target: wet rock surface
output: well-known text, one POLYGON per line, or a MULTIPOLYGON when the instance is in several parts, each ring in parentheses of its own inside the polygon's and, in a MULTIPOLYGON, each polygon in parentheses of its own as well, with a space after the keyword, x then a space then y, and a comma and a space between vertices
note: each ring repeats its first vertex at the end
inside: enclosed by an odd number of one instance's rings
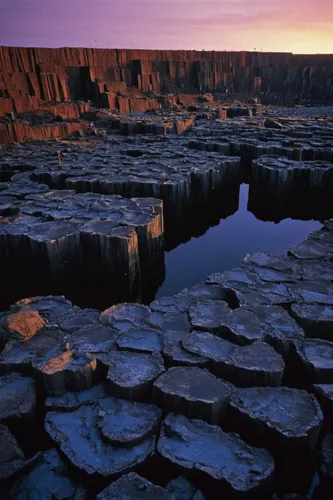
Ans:
POLYGON ((110 425, 112 420, 111 411, 108 419, 107 411, 103 411, 103 405, 108 399, 104 399, 100 405, 84 405, 73 411, 64 413, 58 412, 50 412, 46 414, 45 425, 46 430, 62 451, 75 466, 87 474, 97 474, 103 476, 110 476, 124 472, 145 461, 154 452, 154 436, 146 437, 147 433, 146 428, 142 427, 139 437, 135 434, 138 430, 137 420, 127 421, 129 427, 126 431, 126 421, 118 420, 119 424, 123 426, 123 433, 120 427, 114 429, 114 438, 117 434, 118 441, 108 441, 112 434, 110 425), (122 438, 121 434, 129 440, 128 447, 120 446, 118 442, 122 438), (131 446, 129 434, 134 432, 133 446, 131 446))
POLYGON ((174 296, 153 298, 163 278, 164 249, 171 250, 237 210, 240 179, 249 179, 249 210, 260 219, 277 222, 286 217, 322 220, 331 216, 333 124, 329 108, 260 109, 260 105, 226 106, 196 101, 195 110, 180 110, 194 95, 167 98, 177 109, 164 116, 165 110, 143 116, 143 107, 162 103, 119 96, 123 109, 140 106, 138 116, 113 115, 104 110, 88 116, 97 122, 90 133, 72 140, 14 145, 0 150, 0 257, 3 281, 21 293, 5 300, 0 319, 0 469, 8 498, 86 498, 117 498, 165 498, 187 500, 225 498, 307 498, 307 484, 316 468, 321 484, 310 500, 326 500, 322 488, 332 480, 331 465, 332 388, 333 224, 329 221, 282 257, 261 250, 246 256, 238 268, 211 274, 205 282, 186 288, 174 296), (34 291, 32 277, 56 280, 63 276, 54 288, 34 291), (71 302, 60 295, 72 283, 83 292, 71 302), (301 487, 289 486, 305 463, 314 467, 311 473, 304 467, 301 487), (148 277, 152 279, 152 288, 145 292, 148 277), (98 127, 110 127, 101 136, 98 127), (285 461, 287 477, 281 473, 285 461))
POLYGON ((170 411, 178 411, 185 414, 191 418, 200 418, 206 420, 211 423, 218 423, 224 416, 231 393, 231 386, 218 379, 206 370, 193 367, 173 367, 159 377, 154 384, 153 392, 155 401, 162 407, 170 411))
POLYGON ((239 419, 237 426, 241 433, 251 435, 250 440, 258 445, 264 443, 275 451, 283 450, 284 454, 298 446, 307 451, 314 451, 323 417, 319 404, 313 396, 304 391, 283 387, 279 388, 257 387, 243 389, 239 389, 232 396, 230 403, 230 408, 235 419, 239 419))
POLYGON ((165 369, 162 356, 156 352, 149 354, 143 354, 127 352, 114 352, 106 356, 104 361, 109 367, 107 378, 108 391, 112 395, 126 399, 134 400, 143 398, 151 393, 152 386, 154 381, 165 369))
POLYGON ((200 420, 191 420, 182 415, 169 414, 162 424, 161 434, 157 446, 158 452, 172 463, 179 465, 184 471, 191 469, 198 473, 202 472, 210 478, 218 482, 221 487, 229 487, 229 491, 235 492, 248 493, 252 491, 259 491, 272 476, 274 469, 274 461, 270 454, 263 449, 253 448, 247 445, 237 437, 223 432, 219 427, 210 425, 200 420))

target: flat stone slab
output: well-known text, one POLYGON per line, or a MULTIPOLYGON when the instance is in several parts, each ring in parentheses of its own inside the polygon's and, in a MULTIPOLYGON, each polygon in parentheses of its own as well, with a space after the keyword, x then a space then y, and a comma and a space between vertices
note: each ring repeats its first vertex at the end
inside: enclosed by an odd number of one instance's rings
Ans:
POLYGON ((60 410, 65 411, 71 411, 76 409, 83 405, 96 404, 102 399, 108 397, 105 384, 104 383, 92 387, 89 389, 77 392, 68 392, 61 396, 48 396, 45 401, 45 405, 47 410, 49 411, 53 410, 58 411, 60 410))
POLYGON ((155 433, 162 414, 162 411, 156 406, 122 400, 109 397, 99 401, 99 410, 98 414, 97 425, 107 442, 116 446, 133 446, 143 440, 155 433))
POLYGON ((155 351, 162 351, 164 346, 163 337, 163 332, 156 330, 139 328, 137 329, 129 330, 120 335, 117 341, 118 347, 123 350, 138 352, 144 352, 151 353, 155 351))
POLYGON ((131 447, 125 447, 113 446, 104 439, 97 425, 99 406, 82 406, 76 410, 70 413, 50 412, 46 414, 45 423, 45 427, 50 436, 60 447, 62 451, 74 465, 89 475, 92 474, 98 474, 104 476, 110 476, 124 472, 143 462, 149 456, 154 452, 154 437, 150 437, 131 447))
POLYGON ((171 411, 180 412, 192 418, 201 418, 212 423, 217 423, 223 418, 231 393, 231 387, 227 384, 217 378, 207 370, 195 367, 173 367, 159 377, 154 384, 153 391, 153 395, 154 401, 166 411, 171 411))
POLYGON ((226 302, 217 300, 206 300, 198 303, 190 308, 189 312, 191 324, 195 329, 211 331, 218 331, 221 327, 226 316, 230 311, 230 310, 226 302))
POLYGON ((118 330, 124 331, 132 329, 136 327, 140 327, 145 326, 145 321, 148 317, 150 311, 148 307, 140 304, 122 303, 111 307, 102 312, 100 316, 100 322, 103 324, 107 324, 112 326, 118 330))
POLYGON ((297 283, 290 287, 290 289, 294 299, 293 302, 311 304, 319 304, 331 306, 333 305, 333 284, 329 282, 321 281, 301 281, 297 283))
POLYGON ((198 355, 192 353, 183 347, 182 341, 185 338, 186 332, 180 331, 167 331, 164 336, 164 345, 163 354, 169 366, 198 366, 202 367, 207 366, 209 362, 208 358, 198 355))
POLYGON ((30 378, 14 373, 8 376, 0 377, 0 422, 9 422, 13 420, 32 419, 35 415, 37 409, 35 385, 34 381, 30 378))
POLYGON ((60 318, 66 316, 73 306, 71 302, 66 299, 62 296, 38 296, 34 297, 22 299, 16 302, 10 309, 11 312, 30 311, 38 311, 42 318, 51 322, 56 322, 60 318))
POLYGON ((285 364, 282 357, 269 345, 263 342, 255 342, 253 344, 235 349, 226 359, 222 360, 218 363, 217 368, 219 375, 228 380, 241 387, 262 386, 277 386, 281 385, 282 377, 284 372, 285 364))
POLYGON ((217 363, 227 358, 237 347, 236 345, 215 335, 206 332, 194 331, 185 335, 182 341, 182 344, 185 349, 190 352, 204 357, 217 363))
POLYGON ((319 384, 328 384, 333 383, 333 342, 331 342, 319 339, 307 339, 295 347, 298 358, 302 364, 304 370, 309 381, 319 384))
POLYGON ((36 456, 28 460, 25 457, 23 452, 19 446, 14 436, 8 429, 6 426, 0 425, 0 481, 6 480, 13 476, 17 473, 21 471, 28 465, 35 460, 36 456))
POLYGON ((93 377, 97 367, 97 363, 96 358, 90 353, 80 354, 70 351, 65 351, 46 361, 46 363, 42 363, 36 366, 35 369, 38 378, 42 380, 45 391, 48 395, 54 396, 64 394, 69 391, 78 391, 86 389, 93 385, 93 377))
POLYGON ((110 395, 130 400, 134 400, 143 398, 150 394, 153 383, 158 376, 165 371, 163 359, 159 353, 155 352, 151 354, 136 353, 122 351, 118 352, 112 352, 107 355, 104 362, 109 367, 107 377, 107 385, 110 395))
POLYGON ((28 340, 19 344, 15 343, 6 347, 0 356, 0 373, 9 373, 15 371, 25 373, 33 374, 33 368, 38 365, 47 363, 51 359, 57 355, 63 349, 65 335, 63 331, 56 327, 49 329, 43 329, 39 331, 32 337, 28 340))
POLYGON ((70 337, 70 348, 74 351, 80 353, 108 353, 109 351, 117 349, 117 340, 119 336, 119 331, 107 325, 95 324, 97 325, 90 325, 76 331, 70 337))
POLYGON ((312 452, 316 444, 318 435, 323 419, 323 415, 318 402, 314 396, 302 391, 285 387, 253 387, 239 390, 232 395, 230 402, 231 416, 235 428, 242 435, 250 436, 251 442, 260 445, 264 443, 267 448, 286 453, 291 450, 300 449, 312 452))
POLYGON ((129 473, 131 474, 124 475, 97 495, 96 500, 178 500, 175 496, 164 488, 153 484, 144 478, 135 473, 129 473))
POLYGON ((229 491, 245 494, 260 493, 260 489, 267 484, 274 472, 274 461, 271 455, 265 450, 251 447, 234 435, 225 433, 217 426, 210 425, 200 420, 191 420, 182 415, 169 414, 163 422, 159 439, 157 445, 158 452, 171 462, 183 468, 184 472, 193 470, 197 473, 202 472, 218 483, 221 488, 227 487, 229 491))
POLYGON ((304 331, 307 337, 315 337, 331 341, 333 341, 333 306, 314 304, 300 304, 296 303, 291 306, 291 313, 297 321, 304 331))
POLYGON ((55 449, 51 449, 42 454, 35 462, 32 469, 31 466, 27 473, 16 480, 6 493, 6 499, 11 500, 16 500, 20 498, 26 498, 39 500, 51 500, 55 499, 64 500, 70 499, 77 500, 83 500, 86 498, 84 489, 73 482, 69 476, 67 467, 61 459, 59 454, 55 449))

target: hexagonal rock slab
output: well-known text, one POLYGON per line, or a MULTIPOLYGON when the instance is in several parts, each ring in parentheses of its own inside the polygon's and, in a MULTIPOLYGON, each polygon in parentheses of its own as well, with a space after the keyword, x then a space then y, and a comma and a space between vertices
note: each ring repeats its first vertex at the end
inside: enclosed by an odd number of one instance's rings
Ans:
POLYGON ((163 332, 156 330, 140 328, 124 332, 117 340, 117 344, 120 349, 130 351, 151 353, 155 351, 162 351, 164 346, 163 337, 163 332))
MULTIPOLYGON (((97 425, 98 420, 99 406, 89 406, 82 406, 76 410, 70 413, 50 412, 46 414, 45 423, 46 430, 54 441, 58 444, 63 452, 75 466, 88 474, 98 474, 104 476, 110 476, 124 472, 143 462, 149 456, 154 452, 154 436, 143 440, 139 443, 133 446, 125 447, 114 446, 106 441, 97 425)), ((119 426, 123 425, 120 421, 119 426)))
POLYGON ((155 402, 165 410, 183 413, 192 418, 201 418, 211 423, 218 423, 224 415, 231 393, 231 386, 218 379, 207 370, 195 367, 173 367, 159 377, 154 384, 153 391, 153 397, 155 402))
POLYGON ((0 422, 9 422, 13 420, 30 419, 34 417, 36 412, 36 394, 34 381, 30 378, 14 373, 8 376, 0 377, 0 422))
POLYGON ((11 312, 28 311, 36 311, 45 319, 51 322, 55 322, 58 318, 66 316, 66 315, 73 306, 71 302, 67 300, 62 296, 46 296, 40 297, 36 297, 26 298, 19 301, 14 304, 10 309, 11 312))
POLYGON ((6 499, 11 500, 16 500, 20 498, 26 498, 40 500, 52 500, 56 498, 60 500, 65 500, 69 499, 78 500, 83 500, 86 498, 84 489, 80 486, 76 485, 69 476, 67 467, 60 457, 58 452, 54 449, 51 449, 42 454, 36 461, 32 469, 27 473, 16 480, 6 493, 6 499))
POLYGON ((140 304, 127 303, 123 303, 111 307, 107 309, 100 314, 100 322, 103 324, 108 324, 112 326, 118 330, 124 331, 138 327, 145 326, 145 320, 148 318, 150 311, 148 307, 140 304))
POLYGON ((291 306, 291 313, 305 332, 307 337, 315 337, 331 341, 333 341, 333 307, 331 306, 316 304, 313 305, 309 304, 298 304, 296 303, 291 306))
POLYGON ((206 358, 199 355, 195 355, 184 348, 182 342, 187 332, 177 331, 167 331, 164 336, 164 345, 163 354, 167 362, 168 366, 196 366, 203 367, 209 365, 209 360, 206 358))
POLYGON ((86 390, 78 392, 68 392, 62 396, 48 397, 46 398, 45 403, 46 409, 49 411, 53 410, 58 411, 60 410, 65 411, 71 411, 76 409, 83 405, 86 405, 98 403, 102 399, 108 397, 105 384, 103 383, 86 390))
POLYGON ((19 344, 15 343, 10 346, 7 346, 0 356, 0 372, 6 374, 14 371, 18 371, 24 373, 33 373, 34 366, 45 363, 57 354, 62 349, 64 341, 64 334, 59 328, 46 329, 44 328, 28 340, 19 344))
POLYGON ((43 362, 35 367, 37 373, 37 377, 42 381, 45 391, 48 395, 55 396, 64 394, 69 391, 78 391, 90 388, 93 384, 93 378, 97 368, 97 363, 95 357, 91 354, 87 353, 83 354, 78 354, 71 351, 65 351, 48 360, 44 364, 43 362))
POLYGON ((243 436, 249 438, 252 443, 260 446, 264 444, 266 448, 279 452, 285 453, 296 450, 313 451, 316 444, 318 435, 323 419, 323 414, 315 397, 304 391, 283 387, 276 388, 270 387, 253 387, 239 390, 232 395, 229 405, 231 418, 235 429, 243 436))
POLYGON ((234 435, 225 433, 217 426, 210 425, 200 420, 191 420, 182 415, 168 414, 162 425, 160 437, 157 444, 158 452, 169 461, 187 470, 194 470, 196 474, 202 472, 207 477, 214 481, 215 485, 230 492, 242 494, 260 493, 260 489, 265 487, 274 472, 274 461, 271 455, 265 450, 251 447, 234 435))
POLYGON ((217 368, 219 375, 228 380, 241 387, 262 386, 277 386, 281 385, 282 378, 285 366, 283 359, 271 346, 263 342, 256 342, 248 346, 240 347, 233 351, 226 359, 222 360, 217 364, 217 368))
POLYGON ((153 484, 144 478, 135 473, 129 473, 131 474, 124 475, 97 495, 96 500, 178 500, 173 494, 168 492, 165 488, 153 484))
POLYGON ((117 349, 117 340, 119 336, 119 331, 110 326, 97 324, 98 325, 90 325, 78 330, 71 335, 70 340, 70 348, 74 351, 80 353, 84 353, 88 352, 93 354, 96 353, 108 353, 109 351, 117 349))
POLYGON ((193 328, 200 330, 214 331, 218 331, 221 327, 225 318, 230 311, 230 310, 226 302, 217 300, 206 300, 198 303, 190 308, 189 312, 191 324, 192 324, 193 328))
POLYGON ((333 343, 331 342, 319 339, 308 339, 296 346, 297 357, 301 364, 307 377, 309 382, 320 384, 328 384, 333 383, 333 343))
POLYGON ((185 335, 182 341, 182 344, 185 349, 190 352, 204 357, 218 364, 221 361, 225 360, 238 346, 234 344, 207 332, 194 331, 185 335))
POLYGON ((37 311, 21 311, 16 313, 10 314, 6 317, 3 323, 3 327, 7 332, 7 336, 18 340, 25 341, 34 336, 36 332, 45 326, 45 322, 37 311))
POLYGON ((329 282, 321 281, 301 281, 289 287, 294 298, 293 302, 312 304, 320 304, 324 305, 333 306, 333 284, 329 282))
POLYGON ((147 405, 140 403, 130 402, 123 400, 109 397, 99 401, 99 408, 97 424, 102 434, 107 441, 116 446, 133 446, 151 435, 155 432, 162 414, 161 410, 157 407, 153 405, 147 405))
POLYGON ((107 385, 109 393, 113 396, 131 400, 139 400, 148 396, 151 392, 153 383, 158 376, 165 371, 163 359, 159 353, 155 352, 151 354, 142 354, 123 351, 112 352, 107 355, 103 361, 109 368, 107 376, 107 385))
POLYGON ((0 425, 0 481, 6 480, 15 474, 20 471, 26 466, 32 462, 37 457, 33 457, 31 460, 26 460, 23 452, 19 446, 14 436, 10 432, 6 426, 0 425))
POLYGON ((168 491, 176 496, 177 500, 206 500, 200 490, 196 490, 196 488, 184 477, 181 476, 172 480, 167 484, 166 488, 168 491))
POLYGON ((326 419, 333 423, 333 384, 314 384, 313 389, 314 387, 314 392, 320 403, 325 415, 326 419))

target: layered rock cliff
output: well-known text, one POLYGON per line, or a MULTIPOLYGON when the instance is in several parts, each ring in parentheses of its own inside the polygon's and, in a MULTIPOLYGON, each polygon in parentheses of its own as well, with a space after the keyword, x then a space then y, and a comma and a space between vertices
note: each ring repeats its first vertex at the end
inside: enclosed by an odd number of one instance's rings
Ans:
POLYGON ((160 107, 160 102, 148 94, 222 92, 228 89, 240 92, 271 92, 284 96, 291 94, 304 94, 316 99, 326 100, 333 98, 333 55, 295 55, 288 53, 189 51, 177 51, 65 48, 53 49, 4 47, 0 48, 0 116, 10 112, 22 112, 42 108, 45 102, 57 103, 82 99, 86 100, 90 99, 100 106, 119 110, 123 112, 140 111, 160 107))

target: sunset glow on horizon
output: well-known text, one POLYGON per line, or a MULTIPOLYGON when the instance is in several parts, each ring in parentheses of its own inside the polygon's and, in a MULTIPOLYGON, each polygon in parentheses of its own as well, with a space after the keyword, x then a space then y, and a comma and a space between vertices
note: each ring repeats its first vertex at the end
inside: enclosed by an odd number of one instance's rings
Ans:
POLYGON ((293 2, 287 0, 224 0, 43 0, 0 0, 0 45, 52 47, 72 46, 110 48, 220 50, 248 50, 302 53, 333 53, 333 0, 297 0, 293 2))

